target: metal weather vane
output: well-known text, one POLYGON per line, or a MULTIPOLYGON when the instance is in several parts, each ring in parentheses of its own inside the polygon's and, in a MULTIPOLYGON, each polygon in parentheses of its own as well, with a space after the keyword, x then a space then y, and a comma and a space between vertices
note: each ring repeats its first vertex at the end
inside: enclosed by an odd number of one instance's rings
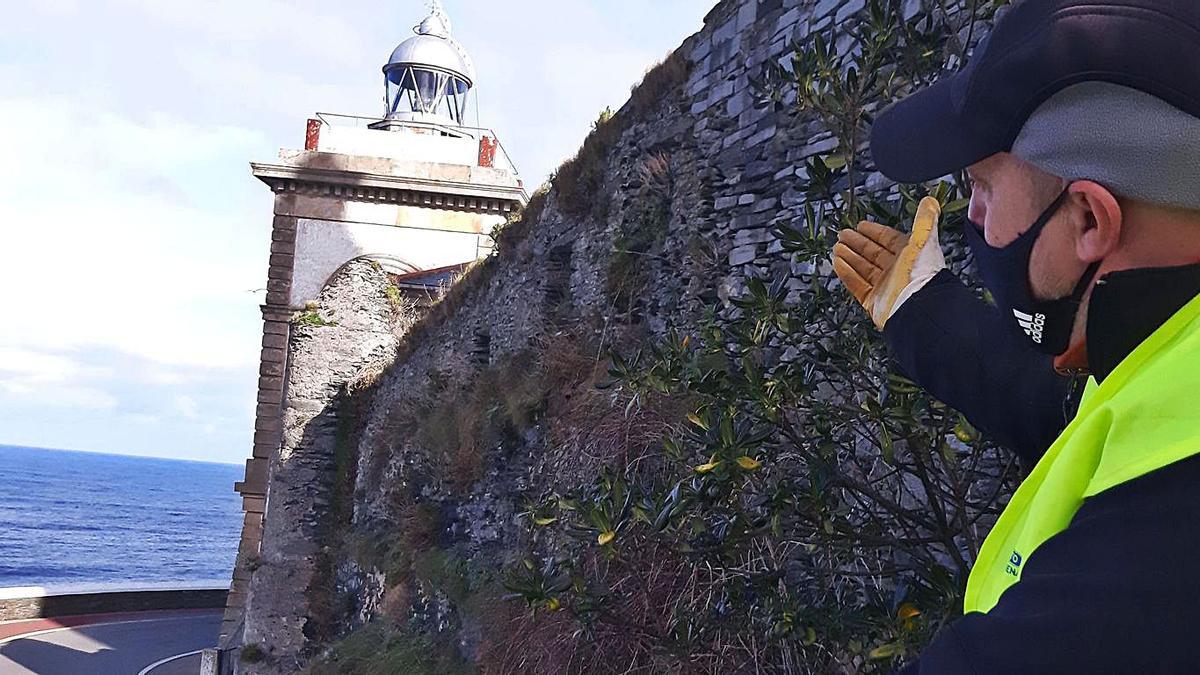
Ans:
POLYGON ((452 25, 450 19, 439 0, 430 0, 425 4, 429 9, 429 15, 414 29, 417 33, 431 35, 449 39, 452 29, 452 25))

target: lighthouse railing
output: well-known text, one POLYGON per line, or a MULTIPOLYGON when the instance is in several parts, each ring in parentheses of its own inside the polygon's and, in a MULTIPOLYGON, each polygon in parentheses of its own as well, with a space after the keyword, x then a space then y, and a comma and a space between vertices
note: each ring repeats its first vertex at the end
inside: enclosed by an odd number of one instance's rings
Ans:
MULTIPOLYGON (((484 135, 489 136, 495 143, 496 147, 499 151, 498 156, 502 156, 506 165, 501 168, 506 168, 514 174, 518 174, 515 164, 507 152, 495 131, 489 128, 477 127, 413 120, 405 120, 402 125, 439 130, 451 135, 462 137, 469 137, 477 140, 484 135)), ((373 125, 385 121, 383 118, 335 113, 325 113, 319 112, 314 116, 327 126, 351 126, 361 128, 369 128, 373 125)))

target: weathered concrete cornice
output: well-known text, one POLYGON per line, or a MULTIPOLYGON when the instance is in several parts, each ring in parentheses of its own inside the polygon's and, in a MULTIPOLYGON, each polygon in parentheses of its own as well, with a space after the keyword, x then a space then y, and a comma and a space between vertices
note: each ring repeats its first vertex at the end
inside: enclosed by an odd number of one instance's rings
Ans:
POLYGON ((445 189, 436 192, 373 186, 323 183, 291 179, 259 176, 277 194, 294 194, 317 197, 330 197, 343 201, 353 201, 396 204, 486 213, 507 214, 523 203, 511 198, 498 198, 493 196, 469 194, 457 194, 445 189))
POLYGON ((333 157, 325 153, 304 153, 310 165, 251 163, 252 172, 275 192, 337 197, 348 200, 393 203, 497 213, 506 213, 526 203, 529 199, 522 185, 514 179, 511 184, 472 180, 478 173, 473 168, 423 163, 412 168, 411 175, 354 170, 361 167, 388 170, 393 162, 371 158, 333 157))

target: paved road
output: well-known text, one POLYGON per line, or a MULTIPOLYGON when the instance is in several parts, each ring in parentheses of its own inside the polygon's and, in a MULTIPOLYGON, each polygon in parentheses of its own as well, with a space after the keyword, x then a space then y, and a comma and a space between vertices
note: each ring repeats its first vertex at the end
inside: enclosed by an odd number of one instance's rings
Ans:
MULTIPOLYGON (((215 646, 222 616, 220 610, 179 612, 148 612, 70 628, 61 628, 0 640, 0 675, 137 675, 150 665, 173 656, 215 646)), ((174 675, 178 673, 199 673, 199 657, 194 655, 166 663, 151 670, 152 675, 174 675)))

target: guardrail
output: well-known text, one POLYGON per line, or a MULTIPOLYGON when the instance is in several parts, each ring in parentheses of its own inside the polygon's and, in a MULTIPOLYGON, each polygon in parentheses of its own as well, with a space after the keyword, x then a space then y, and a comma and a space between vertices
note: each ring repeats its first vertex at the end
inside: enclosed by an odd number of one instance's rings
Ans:
POLYGON ((210 584, 180 584, 168 585, 153 584, 130 586, 88 586, 52 588, 32 587, 0 588, 0 621, 31 619, 122 612, 185 609, 220 609, 225 607, 228 585, 217 587, 210 584))
MULTIPOLYGON (((495 142, 496 146, 511 172, 517 174, 516 165, 504 147, 495 131, 489 128, 466 126, 452 124, 413 120, 405 120, 404 125, 435 129, 458 135, 463 135, 478 140, 480 136, 487 135, 495 142)), ((319 112, 314 115, 322 123, 329 126, 350 126, 360 128, 367 128, 374 124, 385 121, 383 118, 346 114, 319 112)))

